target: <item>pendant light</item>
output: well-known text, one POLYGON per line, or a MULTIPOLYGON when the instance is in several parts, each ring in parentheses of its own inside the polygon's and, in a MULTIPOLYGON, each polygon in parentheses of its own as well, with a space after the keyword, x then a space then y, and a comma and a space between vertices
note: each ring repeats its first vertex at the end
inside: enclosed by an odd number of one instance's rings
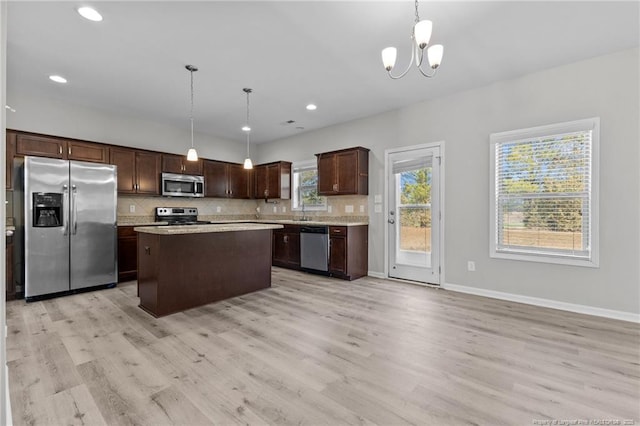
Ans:
POLYGON ((187 161, 198 161, 198 155, 196 150, 194 146, 193 113, 193 107, 194 103, 193 100, 194 96, 193 73, 199 70, 197 67, 192 65, 186 65, 185 68, 190 72, 191 78, 190 92, 191 94, 190 122, 191 130, 191 147, 188 151, 187 156, 187 161))
POLYGON ((430 78, 435 76, 437 70, 441 63, 443 55, 443 46, 439 44, 429 46, 433 25, 430 20, 421 20, 418 11, 418 0, 415 0, 415 20, 411 35, 411 58, 407 67, 404 71, 397 75, 391 74, 396 62, 397 50, 395 47, 388 47, 382 50, 382 62, 390 78, 395 79, 399 79, 405 76, 411 68, 414 63, 419 72, 424 76, 430 78), (423 63, 427 62, 431 70, 423 70, 423 63), (425 48, 428 62, 424 60, 425 48))
POLYGON ((244 169, 253 169, 253 165, 250 156, 250 135, 251 131, 250 122, 250 109, 249 96, 252 92, 252 88, 245 88, 241 89, 246 93, 246 122, 245 126, 241 129, 246 132, 247 136, 247 156, 244 162, 244 169))

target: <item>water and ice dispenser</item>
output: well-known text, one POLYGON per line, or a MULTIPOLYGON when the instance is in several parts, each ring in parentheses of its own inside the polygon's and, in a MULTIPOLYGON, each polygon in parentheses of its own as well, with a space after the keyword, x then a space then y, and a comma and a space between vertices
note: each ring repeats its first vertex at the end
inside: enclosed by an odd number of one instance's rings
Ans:
POLYGON ((63 193, 33 193, 33 220, 32 222, 34 227, 60 227, 63 223, 62 219, 63 211, 63 193))

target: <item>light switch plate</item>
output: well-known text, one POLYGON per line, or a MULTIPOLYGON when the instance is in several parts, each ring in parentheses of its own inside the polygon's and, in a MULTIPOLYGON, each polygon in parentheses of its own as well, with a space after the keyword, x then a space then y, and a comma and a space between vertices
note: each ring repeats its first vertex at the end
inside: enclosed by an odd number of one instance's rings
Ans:
POLYGON ((221 207, 219 206, 216 207, 216 212, 219 213, 221 212, 221 207))
POLYGON ((332 213, 332 207, 330 204, 327 208, 327 212, 330 213, 332 213))
POLYGON ((345 205, 345 213, 353 213, 354 211, 354 206, 352 205, 345 205))
POLYGON ((365 207, 364 205, 360 205, 359 208, 360 213, 364 213, 365 211, 365 207))
POLYGON ((129 212, 131 213, 135 213, 135 204, 130 204, 129 207, 129 212))
POLYGON ((273 213, 277 213, 277 207, 275 206, 273 206, 273 213))
POLYGON ((374 196, 374 202, 377 203, 382 203, 382 195, 378 194, 374 196))
POLYGON ((287 209, 286 206, 282 206, 282 212, 285 213, 286 213, 287 209))
POLYGON ((375 205, 374 208, 375 213, 382 213, 382 206, 380 205, 375 205))

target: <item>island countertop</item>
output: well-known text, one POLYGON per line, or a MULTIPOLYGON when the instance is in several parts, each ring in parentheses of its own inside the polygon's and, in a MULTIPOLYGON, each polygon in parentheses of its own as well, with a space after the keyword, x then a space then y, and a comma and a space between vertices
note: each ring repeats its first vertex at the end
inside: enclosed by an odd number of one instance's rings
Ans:
POLYGON ((230 232, 245 231, 270 230, 283 228, 283 225, 274 224, 242 223, 225 223, 221 224, 184 225, 174 226, 143 226, 135 227, 134 231, 142 233, 162 235, 199 234, 207 233, 230 232))

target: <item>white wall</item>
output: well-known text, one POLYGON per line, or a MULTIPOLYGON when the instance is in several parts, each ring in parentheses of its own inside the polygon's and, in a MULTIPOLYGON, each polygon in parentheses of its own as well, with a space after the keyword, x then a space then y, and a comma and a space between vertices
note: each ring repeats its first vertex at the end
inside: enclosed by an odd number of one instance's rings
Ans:
MULTIPOLYGON (((384 149, 444 140, 446 149, 445 228, 445 282, 476 288, 636 314, 640 313, 640 228, 638 220, 640 209, 639 139, 639 53, 637 48, 540 72, 406 108, 258 146, 258 161, 312 159, 314 153, 360 145, 370 148, 370 185, 369 212, 373 212, 373 194, 383 194, 384 149), (496 259, 489 259, 489 133, 497 132, 586 118, 595 116, 601 117, 600 196, 600 267, 596 269, 496 259), (476 272, 466 272, 467 259, 476 261, 476 272)), ((370 213, 370 271, 384 271, 384 214, 370 213)), ((424 84, 438 84, 436 78, 424 84)))
MULTIPOLYGON (((9 86, 8 95, 12 107, 18 112, 7 114, 7 128, 91 141, 185 155, 190 145, 190 129, 185 117, 185 128, 178 128, 151 121, 138 119, 107 111, 70 104, 58 99, 48 99, 25 93, 13 92, 9 86)), ((195 134, 195 145, 200 157, 242 163, 246 153, 245 143, 228 141, 207 136, 195 134)))

